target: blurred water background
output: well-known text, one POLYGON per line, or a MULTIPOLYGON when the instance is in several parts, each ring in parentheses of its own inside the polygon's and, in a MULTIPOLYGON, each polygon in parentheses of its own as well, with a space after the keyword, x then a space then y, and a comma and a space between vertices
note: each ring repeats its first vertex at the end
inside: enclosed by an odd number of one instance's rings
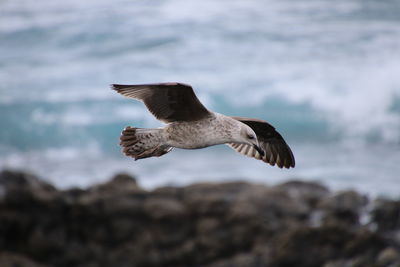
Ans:
POLYGON ((272 184, 294 178, 320 181, 336 189, 352 188, 374 195, 400 196, 400 2, 396 0, 299 0, 261 1, 218 0, 194 1, 172 0, 159 1, 51 0, 0 0, 0 168, 20 168, 37 173, 61 188, 90 185, 107 179, 116 172, 125 171, 137 175, 141 184, 149 188, 166 184, 185 184, 197 181, 219 181, 237 179, 272 184), (118 145, 120 132, 125 126, 158 127, 162 124, 151 116, 143 104, 122 97, 109 89, 111 83, 143 83, 177 81, 191 84, 202 102, 212 110, 226 114, 262 118, 272 123, 288 142, 296 157, 296 169, 283 170, 240 155, 224 145, 196 151, 176 150, 162 157, 135 161, 122 156, 118 145))

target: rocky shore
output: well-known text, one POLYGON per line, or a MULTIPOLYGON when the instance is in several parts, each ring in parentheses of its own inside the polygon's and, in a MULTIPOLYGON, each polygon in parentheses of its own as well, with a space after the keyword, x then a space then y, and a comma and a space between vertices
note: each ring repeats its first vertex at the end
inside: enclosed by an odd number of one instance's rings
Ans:
POLYGON ((400 267, 400 200, 370 199, 355 191, 332 192, 318 183, 294 181, 271 187, 243 182, 196 184, 184 187, 163 187, 150 191, 143 190, 130 175, 118 174, 110 182, 92 187, 86 190, 76 189, 61 191, 30 174, 16 171, 1 171, 0 176, 0 267, 25 266, 33 267, 46 266, 119 266, 213 266, 336 267, 400 267))

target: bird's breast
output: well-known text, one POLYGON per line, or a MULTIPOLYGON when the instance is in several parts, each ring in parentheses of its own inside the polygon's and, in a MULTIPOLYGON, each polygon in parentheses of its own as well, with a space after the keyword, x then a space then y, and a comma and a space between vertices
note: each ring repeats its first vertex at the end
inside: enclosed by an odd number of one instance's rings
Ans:
POLYGON ((170 124, 165 127, 166 139, 169 145, 180 148, 189 149, 193 149, 202 148, 218 144, 229 142, 231 137, 228 131, 226 131, 219 121, 215 118, 211 117, 206 119, 196 121, 188 122, 175 122, 170 124))

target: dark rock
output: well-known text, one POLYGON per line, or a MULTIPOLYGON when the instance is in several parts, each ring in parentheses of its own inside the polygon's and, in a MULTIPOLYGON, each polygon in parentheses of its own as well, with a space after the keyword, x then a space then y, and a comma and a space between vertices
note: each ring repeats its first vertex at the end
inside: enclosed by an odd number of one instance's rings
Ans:
POLYGON ((57 190, 51 185, 41 180, 35 176, 26 172, 5 170, 0 173, 0 200, 6 198, 14 198, 17 202, 19 197, 32 197, 44 199, 51 199, 56 196, 57 190))
POLYGON ((317 207, 321 211, 323 212, 322 217, 322 223, 328 225, 341 225, 345 227, 349 227, 358 226, 360 223, 360 217, 365 208, 368 203, 368 198, 354 191, 343 191, 332 195, 322 200, 317 207))
POLYGON ((7 252, 0 252, 0 266, 3 267, 46 267, 47 265, 40 264, 27 257, 23 255, 7 252))
POLYGON ((274 255, 272 261, 272 265, 277 267, 281 266, 316 267, 336 259, 356 258, 357 256, 361 255, 365 264, 374 261, 379 251, 383 248, 385 243, 384 239, 373 233, 367 231, 363 231, 355 233, 345 228, 327 226, 315 228, 304 227, 292 230, 278 237, 275 243, 272 255, 274 255))
POLYGON ((377 258, 377 263, 381 266, 395 266, 396 262, 400 267, 400 251, 397 249, 393 247, 387 247, 380 252, 377 258))
POLYGON ((205 216, 206 215, 211 216, 213 215, 220 216, 227 213, 234 200, 242 193, 250 188, 252 186, 250 184, 242 182, 231 182, 229 183, 216 184, 210 183, 196 184, 188 186, 183 189, 182 196, 182 200, 189 210, 193 212, 197 215, 205 216))
POLYGON ((60 191, 27 173, 3 171, 0 176, 0 266, 105 266, 265 266, 269 267, 302 266, 312 267, 317 266, 334 267, 339 266, 370 267, 399 266, 399 240, 394 238, 398 232, 398 201, 378 201, 372 214, 370 225, 359 224, 360 211, 364 213, 367 201, 364 196, 352 191, 333 193, 321 185, 295 181, 272 187, 241 182, 196 184, 184 187, 162 187, 149 192, 141 188, 131 176, 123 174, 116 176, 109 182, 85 189, 74 189, 60 191), (370 226, 376 224, 376 231, 370 226), (319 217, 318 223, 312 218, 319 217))
POLYGON ((237 197, 231 208, 228 219, 237 220, 246 220, 263 228, 271 232, 279 231, 283 229, 286 229, 292 225, 304 222, 307 218, 308 214, 308 207, 302 201, 297 201, 289 196, 286 192, 273 188, 269 188, 262 186, 254 186, 249 190, 245 191, 237 197))
POLYGON ((335 260, 329 261, 322 266, 324 267, 354 267, 352 260, 348 260, 338 259, 340 260, 335 260))
POLYGON ((35 190, 39 189, 45 191, 57 191, 54 187, 49 184, 42 181, 35 176, 26 172, 18 171, 4 170, 0 172, 0 185, 8 189, 20 188, 19 189, 25 188, 35 190))
POLYGON ((344 256, 343 248, 345 247, 347 241, 352 238, 352 234, 344 229, 328 227, 316 228, 303 227, 301 228, 291 230, 277 238, 273 251, 274 257, 271 264, 278 267, 282 266, 313 267, 321 266, 326 262, 332 259, 340 258, 344 256))
POLYGON ((252 253, 240 253, 228 259, 219 260, 215 262, 208 265, 210 267, 256 267, 267 266, 266 262, 264 262, 261 258, 256 255, 252 253))
POLYGON ((115 176, 109 181, 105 183, 93 186, 87 190, 85 194, 81 195, 80 201, 86 203, 94 202, 99 199, 103 199, 113 198, 116 196, 118 197, 122 195, 127 195, 136 193, 140 193, 146 192, 138 186, 135 178, 126 174, 119 174, 115 176))
POLYGON ((314 207, 318 204, 321 199, 327 198, 330 194, 329 189, 322 185, 318 183, 314 182, 308 182, 293 180, 295 181, 288 181, 275 187, 282 190, 287 192, 291 198, 297 199, 305 202, 312 207, 314 207))
POLYGON ((135 178, 127 174, 122 173, 114 176, 110 181, 103 184, 98 185, 91 188, 92 191, 96 191, 100 193, 112 193, 114 194, 118 192, 135 191, 139 189, 135 178))
POLYGON ((157 220, 161 220, 165 218, 178 218, 178 219, 182 217, 187 216, 187 212, 186 208, 182 202, 177 199, 172 197, 167 197, 153 196, 149 197, 144 201, 143 208, 150 218, 157 220))
POLYGON ((379 199, 375 201, 374 206, 372 213, 372 217, 378 228, 378 231, 385 232, 400 232, 400 200, 391 200, 379 199))
POLYGON ((362 208, 368 203, 368 198, 365 196, 358 193, 354 191, 341 191, 336 193, 331 196, 324 199, 320 204, 319 208, 329 209, 334 210, 342 209, 343 210, 349 210, 355 212, 357 212, 362 208))

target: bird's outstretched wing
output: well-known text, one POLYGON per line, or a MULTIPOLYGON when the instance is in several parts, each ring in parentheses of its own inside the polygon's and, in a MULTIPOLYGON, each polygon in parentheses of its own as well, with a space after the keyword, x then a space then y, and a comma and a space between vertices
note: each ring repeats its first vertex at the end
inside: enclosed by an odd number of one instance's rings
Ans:
POLYGON ((122 85, 118 84, 112 84, 111 87, 119 93, 127 97, 128 97, 143 101, 146 106, 155 117, 160 120, 167 123, 175 121, 193 121, 198 120, 210 115, 210 113, 197 98, 191 86, 183 83, 158 83, 156 84, 122 85))
POLYGON ((295 159, 292 152, 290 148, 286 143, 282 136, 276 131, 274 127, 265 121, 256 119, 249 118, 235 117, 231 117, 244 123, 253 129, 257 136, 259 143, 260 147, 264 150, 265 154, 264 156, 261 156, 252 146, 244 144, 230 143, 228 145, 241 154, 261 160, 273 166, 276 165, 281 168, 285 167, 286 168, 295 167, 295 159))

